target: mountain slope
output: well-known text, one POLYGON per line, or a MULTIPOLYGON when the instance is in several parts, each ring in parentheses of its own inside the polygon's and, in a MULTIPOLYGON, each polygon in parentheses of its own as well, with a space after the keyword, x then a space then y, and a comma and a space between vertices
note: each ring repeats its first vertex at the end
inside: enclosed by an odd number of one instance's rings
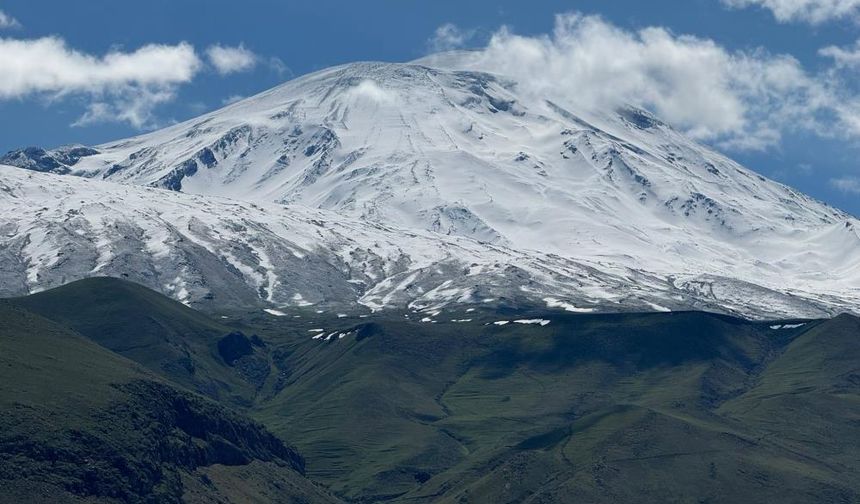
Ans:
MULTIPOLYGON (((165 340, 192 341, 213 325, 208 318, 158 294, 115 279, 92 279, 22 299, 0 301, 0 402, 5 414, 0 424, 0 502, 38 496, 44 500, 78 502, 86 496, 134 503, 140 493, 156 494, 164 502, 278 502, 328 502, 329 497, 297 476, 291 449, 285 453, 268 431, 294 442, 305 456, 308 476, 353 502, 773 502, 808 503, 853 502, 860 498, 857 470, 858 341, 860 320, 847 314, 830 320, 789 320, 757 322, 701 312, 589 315, 539 309, 445 308, 431 318, 411 310, 354 315, 309 311, 290 319, 254 313, 220 320, 262 336, 271 374, 256 393, 247 394, 243 411, 269 429, 165 382, 151 371, 170 378, 171 370, 148 364, 151 372, 19 306, 24 303, 83 328, 95 339, 117 340, 117 316, 132 315, 126 326, 166 323, 165 340), (87 293, 105 307, 86 307, 77 298, 87 293), (103 312, 105 334, 100 336, 95 316, 103 312)), ((149 332, 129 329, 125 341, 147 343, 149 332)))
POLYGON ((618 269, 614 263, 596 265, 553 254, 518 250, 461 237, 394 228, 300 206, 278 206, 184 194, 171 191, 0 167, 0 265, 0 295, 12 296, 53 287, 93 275, 126 278, 190 304, 213 310, 282 309, 316 306, 354 311, 356 302, 373 309, 409 306, 431 312, 446 304, 546 305, 582 312, 696 308, 770 318, 778 315, 816 317, 853 307, 851 300, 828 294, 795 291, 788 293, 713 275, 704 283, 676 285, 670 280, 642 270, 618 269))
POLYGON ((256 389, 255 375, 242 373, 258 363, 250 336, 220 324, 202 314, 157 293, 131 282, 110 278, 89 278, 25 297, 10 299, 9 302, 67 327, 99 344, 103 347, 138 363, 177 384, 226 403, 237 402, 243 405, 256 389), (220 351, 232 339, 252 344, 245 360, 235 362, 220 351))
MULTIPOLYGON (((853 502, 860 498, 860 488, 852 476, 858 462, 855 431, 858 390, 850 375, 857 370, 857 319, 846 315, 832 321, 792 321, 757 323, 704 313, 577 315, 531 311, 445 311, 434 324, 423 324, 394 313, 372 316, 367 329, 328 340, 303 335, 278 337, 277 323, 268 330, 273 342, 282 341, 280 368, 289 376, 283 390, 258 405, 257 418, 283 436, 296 440, 309 459, 308 473, 346 497, 374 501, 413 502, 853 502), (817 346, 814 357, 804 358, 808 345, 817 346), (543 319, 546 325, 515 322, 543 319)), ((321 324, 327 332, 346 333, 356 326, 337 318, 321 324)))
POLYGON ((0 502, 127 503, 198 503, 262 501, 323 503, 337 502, 302 476, 304 459, 257 423, 161 380, 128 360, 102 348, 62 326, 0 300, 0 448, 0 502))
POLYGON ((860 354, 860 319, 847 315, 842 315, 810 329, 794 340, 757 380, 754 387, 720 407, 720 413, 740 419, 748 425, 753 425, 772 436, 776 431, 781 444, 793 451, 812 442, 827 448, 822 453, 822 460, 838 470, 855 473, 860 467, 853 454, 860 453, 860 439, 857 435, 857 427, 860 423, 860 364, 852 357, 860 354), (791 410, 791 415, 781 414, 791 410))
MULTIPOLYGON (((32 149, 10 153, 2 162, 26 168, 243 201, 268 202, 330 210, 355 222, 473 239, 482 248, 498 247, 519 256, 514 266, 531 262, 569 276, 564 264, 576 263, 584 287, 573 295, 567 286, 559 294, 585 306, 642 305, 639 289, 648 291, 656 308, 694 307, 687 298, 705 299, 726 311, 759 315, 771 305, 775 313, 821 316, 860 305, 860 242, 854 218, 763 177, 690 140, 646 112, 630 107, 607 111, 574 110, 548 96, 535 96, 503 76, 413 64, 357 63, 316 72, 201 117, 157 132, 88 149, 77 145, 50 151, 32 149), (625 299, 600 276, 622 279, 635 293, 625 299), (803 306, 809 298, 829 308, 803 306), (765 299, 760 306, 744 306, 752 300, 765 299)), ((464 288, 441 287, 458 276, 448 271, 422 290, 457 290, 454 299, 465 296, 464 288)), ((536 289, 557 292, 538 279, 536 289)), ((260 263, 264 278, 273 269, 260 263)), ((257 296, 267 302, 270 292, 257 296)))

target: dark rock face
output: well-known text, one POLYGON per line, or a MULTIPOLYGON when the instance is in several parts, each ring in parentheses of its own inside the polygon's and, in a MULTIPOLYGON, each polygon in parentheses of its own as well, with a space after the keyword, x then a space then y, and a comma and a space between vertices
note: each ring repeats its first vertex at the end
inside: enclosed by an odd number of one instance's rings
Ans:
POLYGON ((656 126, 663 125, 660 121, 650 114, 643 110, 630 107, 625 107, 618 110, 618 113, 625 121, 639 129, 645 130, 656 126))
POLYGON ((248 355, 239 359, 234 367, 243 379, 255 386, 258 390, 262 388, 271 371, 271 367, 268 361, 265 357, 253 355, 248 355))
POLYGON ((193 176, 197 172, 198 168, 197 162, 193 159, 189 159, 175 168, 169 173, 156 182, 156 185, 174 191, 181 191, 182 187, 182 182, 184 178, 193 176))
POLYGON ((305 147, 304 154, 306 157, 310 157, 320 152, 324 154, 340 146, 340 140, 334 131, 328 128, 322 127, 320 130, 314 133, 309 140, 309 144, 305 147))
POLYGON ((219 354, 224 362, 228 365, 235 366, 242 357, 248 356, 253 354, 252 340, 239 331, 228 334, 217 343, 219 354))
POLYGON ((36 147, 29 147, 24 149, 9 152, 0 159, 0 164, 4 164, 40 172, 65 173, 69 170, 43 149, 36 147))
POLYGON ((210 168, 216 164, 217 164, 217 160, 212 150, 208 148, 204 148, 198 155, 198 159, 208 168, 210 168))
POLYGON ((78 430, 69 432, 60 439, 0 438, 0 488, 4 479, 13 480, 21 476, 10 469, 26 472, 32 476, 42 474, 51 482, 78 496, 113 499, 118 502, 179 504, 182 500, 183 488, 180 472, 192 472, 198 468, 214 465, 241 466, 256 461, 272 462, 304 474, 304 460, 299 454, 257 423, 201 397, 180 391, 162 383, 145 380, 138 380, 115 386, 125 399, 117 402, 94 418, 100 427, 96 430, 78 430))
POLYGON ((170 442, 171 446, 165 449, 172 462, 188 469, 216 464, 231 465, 245 465, 252 459, 270 461, 281 460, 300 473, 304 473, 304 461, 301 456, 260 425, 250 420, 205 399, 181 393, 170 387, 153 382, 139 381, 121 387, 137 399, 160 405, 150 418, 143 417, 143 421, 153 422, 149 427, 161 432, 162 443, 170 442))
POLYGON ((253 335, 249 338, 239 330, 229 334, 218 341, 218 351, 221 358, 226 364, 234 368, 237 373, 245 380, 259 389, 263 386, 271 371, 271 367, 268 359, 265 355, 265 344, 259 336, 253 335), (255 354, 255 347, 261 349, 259 354, 255 354))
POLYGON ((73 147, 66 150, 60 150, 53 153, 54 157, 62 163, 70 166, 75 165, 81 158, 99 154, 98 150, 89 147, 77 146, 78 147, 73 147))
POLYGON ((213 151, 208 148, 204 148, 191 158, 186 160, 181 163, 155 183, 156 186, 175 191, 181 191, 183 182, 185 178, 194 176, 200 167, 211 168, 217 164, 218 162, 213 151))
POLYGON ((98 154, 97 150, 83 146, 70 146, 48 151, 39 147, 32 147, 11 151, 4 156, 0 157, 0 164, 4 164, 35 171, 62 174, 66 174, 71 171, 69 167, 75 165, 81 158, 98 154))
POLYGON ((360 341, 369 337, 383 334, 384 330, 383 326, 377 323, 364 323, 366 324, 361 324, 355 327, 353 330, 356 334, 356 340, 360 341))

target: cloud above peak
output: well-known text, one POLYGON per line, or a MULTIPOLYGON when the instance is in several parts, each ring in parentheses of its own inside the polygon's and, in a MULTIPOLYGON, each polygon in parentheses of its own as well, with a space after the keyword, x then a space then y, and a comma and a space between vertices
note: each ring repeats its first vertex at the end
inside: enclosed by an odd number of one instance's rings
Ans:
POLYGON ((258 63, 260 58, 253 52, 245 48, 243 44, 236 47, 217 45, 210 46, 206 52, 209 61, 218 73, 222 75, 248 71, 254 68, 258 63))
POLYGON ((662 27, 650 27, 634 31, 622 29, 599 17, 572 13, 557 16, 553 33, 537 36, 521 36, 504 27, 496 32, 484 48, 463 54, 455 65, 507 75, 514 79, 524 90, 585 110, 604 111, 621 105, 630 104, 647 108, 693 137, 736 150, 764 150, 778 145, 785 131, 805 130, 832 136, 843 134, 860 137, 860 101, 839 87, 835 68, 825 76, 811 75, 793 56, 772 54, 765 50, 731 51, 711 40, 688 35, 677 35, 662 27))
POLYGON ((830 21, 842 19, 857 19, 860 15, 860 0, 721 0, 729 7, 738 8, 757 7, 770 10, 778 22, 804 22, 815 25, 830 21))
POLYGON ((465 47, 476 35, 476 30, 469 30, 461 28, 452 23, 445 23, 436 29, 433 36, 428 41, 428 46, 432 52, 437 52, 448 51, 465 47))

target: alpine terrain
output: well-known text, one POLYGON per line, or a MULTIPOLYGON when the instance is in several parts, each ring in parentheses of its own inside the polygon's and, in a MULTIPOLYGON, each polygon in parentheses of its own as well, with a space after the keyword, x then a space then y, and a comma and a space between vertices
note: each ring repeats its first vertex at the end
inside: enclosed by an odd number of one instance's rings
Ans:
POLYGON ((354 315, 295 309, 291 318, 259 312, 214 317, 133 283, 111 278, 92 278, 0 303, 0 502, 137 503, 524 503, 714 502, 853 503, 860 500, 858 423, 860 419, 860 318, 845 314, 826 320, 753 321, 705 312, 584 314, 542 309, 445 308, 429 322, 409 309, 354 315))
POLYGON ((696 142, 645 110, 630 106, 596 109, 541 95, 509 77, 471 69, 467 52, 405 63, 356 63, 319 71, 187 122, 105 145, 13 150, 0 163, 0 503, 434 503, 860 503, 860 236, 858 219, 757 174, 696 142))
POLYGON ((455 69, 449 58, 408 63, 355 63, 313 73, 193 120, 138 137, 92 147, 28 148, 5 155, 0 170, 0 295, 21 295, 89 276, 123 276, 195 306, 279 309, 307 305, 436 310, 450 304, 483 304, 561 308, 579 312, 706 310, 760 318, 783 316, 818 318, 860 309, 860 239, 855 218, 757 174, 689 139, 646 111, 629 106, 594 112, 530 93, 505 76, 455 69))

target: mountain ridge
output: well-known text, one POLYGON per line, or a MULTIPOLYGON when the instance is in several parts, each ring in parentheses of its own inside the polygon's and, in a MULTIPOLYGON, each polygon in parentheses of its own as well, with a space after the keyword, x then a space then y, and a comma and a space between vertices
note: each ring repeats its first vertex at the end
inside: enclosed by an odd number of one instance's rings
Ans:
MULTIPOLYGON (((29 150, 8 155, 3 162, 45 171, 252 202, 316 208, 373 227, 381 224, 402 234, 430 232, 429 239, 467 239, 473 248, 495 250, 520 258, 508 261, 515 269, 530 262, 547 272, 576 264, 554 296, 544 277, 515 287, 542 293, 525 297, 540 302, 550 299, 591 308, 624 304, 658 309, 701 308, 703 304, 689 304, 689 296, 737 314, 766 317, 762 307, 774 304, 774 315, 824 316, 859 305, 860 242, 853 217, 761 176, 688 139, 646 111, 630 107, 607 111, 571 111, 548 97, 536 97, 500 75, 416 65, 375 62, 347 64, 307 75, 204 116, 148 134, 87 149, 76 145, 55 151, 29 150), (768 300, 744 312, 743 302, 763 294, 768 300), (647 304, 637 301, 643 289, 653 291, 647 304), (621 287, 625 281, 631 288, 626 300, 621 287), (814 308, 797 308, 813 299, 814 308)), ((404 297, 406 305, 434 290, 448 291, 446 302, 483 300, 467 287, 449 288, 463 280, 457 273, 485 261, 461 262, 404 297)), ((268 275, 271 270, 260 260, 250 268, 268 275)), ((378 288, 385 280, 364 283, 364 292, 378 288)), ((389 281, 402 284, 415 270, 389 281)), ((508 290, 501 297, 522 298, 508 290)), ((405 257, 414 252, 404 245, 405 257)))

